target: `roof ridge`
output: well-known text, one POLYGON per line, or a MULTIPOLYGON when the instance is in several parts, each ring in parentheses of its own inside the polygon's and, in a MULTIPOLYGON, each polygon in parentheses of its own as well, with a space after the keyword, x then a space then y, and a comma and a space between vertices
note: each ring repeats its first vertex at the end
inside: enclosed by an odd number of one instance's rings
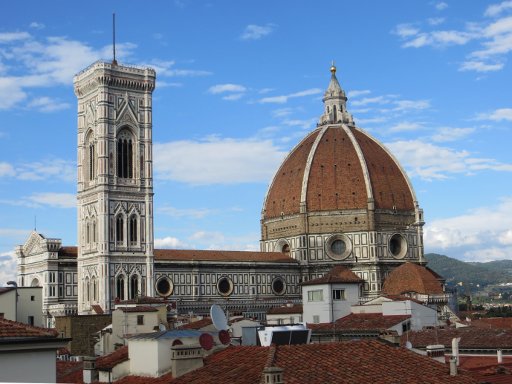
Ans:
POLYGON ((273 366, 275 362, 275 357, 277 350, 277 345, 273 344, 269 347, 269 349, 266 361, 261 373, 260 384, 266 384, 264 372, 265 368, 273 367, 273 366))

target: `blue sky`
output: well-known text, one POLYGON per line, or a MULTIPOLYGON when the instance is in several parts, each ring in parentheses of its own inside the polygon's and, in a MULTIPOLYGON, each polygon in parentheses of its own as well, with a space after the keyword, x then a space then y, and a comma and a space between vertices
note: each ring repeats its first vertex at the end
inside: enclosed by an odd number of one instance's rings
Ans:
POLYGON ((314 127, 322 111, 321 96, 329 81, 331 60, 336 61, 338 78, 349 97, 349 109, 359 126, 382 141, 401 162, 411 178, 426 218, 425 237, 426 252, 439 252, 462 260, 481 261, 508 258, 512 255, 512 163, 511 149, 512 100, 511 95, 512 1, 314 1, 149 1, 142 10, 139 2, 93 0, 79 6, 73 1, 19 1, 2 6, 0 25, 0 285, 15 276, 14 246, 23 243, 34 226, 47 237, 62 238, 64 245, 76 245, 76 101, 72 85, 73 75, 98 59, 111 60, 111 18, 115 10, 117 23, 117 56, 121 63, 151 66, 157 70, 157 88, 154 93, 155 242, 157 247, 212 249, 258 249, 260 211, 268 184, 286 153, 314 127))

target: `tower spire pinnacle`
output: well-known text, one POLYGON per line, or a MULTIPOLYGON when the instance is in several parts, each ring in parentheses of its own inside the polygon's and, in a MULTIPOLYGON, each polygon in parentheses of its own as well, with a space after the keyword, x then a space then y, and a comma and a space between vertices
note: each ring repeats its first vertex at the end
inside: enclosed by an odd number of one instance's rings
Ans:
POLYGON ((333 124, 338 124, 343 123, 353 125, 353 118, 347 111, 346 106, 347 98, 337 79, 336 74, 337 69, 333 60, 330 67, 331 77, 329 84, 324 94, 323 100, 324 104, 324 113, 320 118, 318 125, 333 124))

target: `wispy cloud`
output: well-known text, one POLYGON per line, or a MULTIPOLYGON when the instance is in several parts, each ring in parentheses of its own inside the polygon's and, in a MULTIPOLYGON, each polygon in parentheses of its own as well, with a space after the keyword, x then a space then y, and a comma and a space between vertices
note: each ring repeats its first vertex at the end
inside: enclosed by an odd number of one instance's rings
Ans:
POLYGON ((370 94, 372 92, 369 90, 353 90, 348 92, 348 97, 351 98, 358 97, 364 95, 370 94))
POLYGON ((485 16, 489 17, 493 17, 497 16, 501 13, 506 10, 512 9, 512 1, 503 1, 503 2, 496 4, 490 5, 486 10, 484 14, 485 16))
POLYGON ((45 159, 45 160, 29 163, 23 163, 14 165, 6 162, 0 162, 0 177, 13 177, 22 180, 39 181, 37 180, 62 181, 72 182, 76 181, 76 163, 72 161, 60 159, 45 159))
POLYGON ((508 196, 502 199, 500 203, 493 206, 485 206, 473 209, 463 214, 454 217, 434 220, 426 225, 424 236, 425 246, 430 251, 439 251, 453 255, 459 255, 467 261, 478 261, 482 262, 500 259, 509 259, 512 249, 512 197, 508 196))
POLYGON ((454 174, 465 174, 469 175, 479 171, 486 170, 512 172, 512 164, 503 163, 491 158, 480 158, 475 156, 468 151, 464 150, 456 150, 451 148, 438 146, 421 140, 412 140, 406 141, 402 140, 388 143, 385 144, 401 162, 411 176, 421 178, 426 180, 445 179, 454 174))
POLYGON ((154 148, 154 154, 155 174, 156 178, 173 180, 191 184, 229 184, 259 182, 268 182, 273 172, 285 156, 286 152, 278 147, 270 140, 218 138, 213 137, 199 141, 187 140, 164 143, 155 143, 154 148))
POLYGON ((504 121, 512 121, 512 108, 500 108, 502 109, 497 109, 489 113, 479 114, 477 117, 478 120, 504 121))
POLYGON ((219 94, 223 94, 222 99, 230 101, 238 100, 244 96, 247 89, 246 87, 238 84, 226 83, 228 84, 218 84, 213 86, 209 88, 207 92, 215 95, 219 94))
POLYGON ((185 68, 176 68, 176 61, 172 60, 167 61, 159 60, 152 60, 149 65, 157 72, 159 76, 168 77, 199 77, 208 76, 212 75, 212 72, 205 70, 185 68))
POLYGON ((31 35, 27 32, 3 32, 5 33, 0 33, 0 44, 15 42, 17 41, 30 39, 31 35))
POLYGON ((467 128, 445 127, 437 129, 437 133, 432 136, 431 139, 436 142, 445 142, 456 141, 461 139, 475 132, 475 128, 467 128))
POLYGON ((175 237, 167 236, 168 237, 159 238, 155 238, 154 241, 155 248, 164 249, 180 249, 189 248, 189 246, 185 243, 175 237))
POLYGON ((38 205, 44 205, 57 208, 76 208, 76 195, 69 193, 54 193, 48 192, 46 193, 36 193, 28 197, 27 196, 27 200, 32 202, 38 205))
POLYGON ((282 104, 287 103, 289 99, 294 98, 309 96, 319 94, 323 91, 322 90, 318 88, 311 88, 313 89, 309 89, 286 95, 274 96, 270 97, 266 97, 259 100, 260 103, 273 103, 282 104))
POLYGON ((33 29, 40 30, 45 28, 45 24, 37 22, 31 22, 29 26, 29 27, 33 29))
POLYGON ((271 23, 264 25, 257 25, 253 24, 247 25, 243 33, 241 34, 240 39, 245 40, 258 40, 262 38, 271 34, 275 29, 277 25, 271 23))
POLYGON ((42 112, 52 112, 71 108, 69 103, 62 102, 57 99, 51 99, 53 98, 43 96, 43 97, 36 98, 28 103, 28 107, 36 109, 42 112))
POLYGON ((203 218, 208 215, 209 215, 215 212, 211 209, 189 208, 185 209, 168 206, 158 207, 157 211, 172 217, 179 218, 189 217, 190 218, 199 219, 203 218))
POLYGON ((503 69, 505 63, 487 63, 480 61, 471 60, 469 61, 464 61, 459 68, 459 71, 467 71, 486 72, 497 71, 503 69))
POLYGON ((447 8, 448 8, 448 4, 445 2, 439 2, 435 4, 435 8, 438 10, 443 10, 447 8))
POLYGON ((419 122, 411 122, 405 121, 396 124, 391 127, 390 127, 389 131, 392 132, 401 132, 416 131, 424 128, 423 123, 419 122))

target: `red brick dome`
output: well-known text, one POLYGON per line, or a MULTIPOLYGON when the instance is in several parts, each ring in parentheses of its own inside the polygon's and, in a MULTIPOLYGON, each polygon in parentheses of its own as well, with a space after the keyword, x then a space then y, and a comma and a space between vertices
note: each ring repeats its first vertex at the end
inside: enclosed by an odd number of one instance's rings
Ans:
POLYGON ((267 194, 263 209, 263 220, 300 213, 313 212, 365 209, 404 211, 414 211, 416 205, 414 192, 408 178, 397 161, 385 147, 367 133, 351 124, 336 124, 324 124, 309 134, 292 150, 275 175, 267 194))

